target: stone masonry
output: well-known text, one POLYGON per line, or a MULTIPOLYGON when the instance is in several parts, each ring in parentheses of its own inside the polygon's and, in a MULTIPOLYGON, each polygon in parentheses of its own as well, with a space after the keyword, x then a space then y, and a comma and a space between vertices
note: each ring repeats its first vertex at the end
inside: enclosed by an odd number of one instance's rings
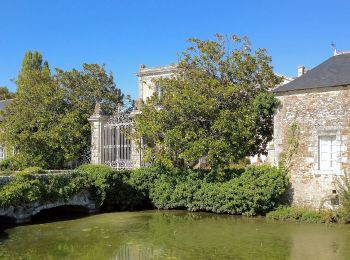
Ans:
POLYGON ((313 89, 290 91, 277 93, 277 97, 281 103, 280 107, 275 116, 274 123, 274 139, 273 146, 274 150, 269 154, 273 164, 277 165, 282 153, 287 151, 290 126, 295 122, 299 128, 297 138, 299 143, 297 151, 292 158, 292 164, 290 170, 290 175, 291 187, 289 197, 293 205, 304 206, 318 208, 322 206, 329 207, 333 207, 336 203, 334 199, 339 192, 339 182, 345 171, 349 171, 350 166, 349 162, 350 132, 350 86, 343 86, 339 87, 317 88, 313 89), (329 136, 335 136, 335 145, 336 149, 335 154, 338 167, 330 171, 319 170, 319 136, 329 136))

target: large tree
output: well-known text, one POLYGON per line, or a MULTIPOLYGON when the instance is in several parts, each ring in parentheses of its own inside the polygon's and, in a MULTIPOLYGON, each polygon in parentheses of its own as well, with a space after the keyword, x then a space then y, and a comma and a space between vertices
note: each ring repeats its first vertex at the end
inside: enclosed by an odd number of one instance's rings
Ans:
POLYGON ((55 135, 55 127, 59 124, 60 116, 64 113, 63 92, 56 82, 52 78, 48 63, 43 61, 42 55, 36 51, 34 52, 26 52, 22 62, 22 67, 17 80, 17 90, 16 97, 10 105, 6 106, 0 127, 2 129, 1 138, 8 148, 15 147, 17 151, 17 155, 24 164, 43 166, 62 164, 64 155, 55 135))
POLYGON ((3 100, 15 98, 14 97, 15 94, 14 93, 9 91, 9 89, 5 86, 0 86, 0 100, 3 100))
POLYGON ((282 80, 274 74, 270 58, 264 49, 252 50, 248 39, 235 36, 229 38, 217 35, 215 40, 208 40, 190 39, 191 46, 184 52, 180 60, 175 77, 168 79, 162 79, 155 83, 161 86, 162 96, 155 95, 141 108, 142 112, 135 119, 135 131, 134 136, 137 140, 142 137, 145 148, 145 161, 168 166, 193 167, 202 157, 214 168, 221 168, 233 163, 237 162, 247 156, 266 152, 267 143, 272 139, 273 121, 273 115, 279 103, 270 91, 274 87, 282 80))
POLYGON ((61 88, 65 89, 65 100, 66 108, 65 115, 60 122, 62 141, 62 145, 67 148, 66 153, 71 158, 90 156, 91 128, 88 119, 92 114, 96 103, 100 103, 103 111, 107 115, 112 114, 116 109, 118 105, 123 103, 124 94, 117 88, 111 73, 107 73, 104 66, 100 66, 96 64, 83 64, 83 70, 81 71, 74 69, 70 71, 57 70, 55 77, 61 88))
POLYGON ((67 72, 57 69, 55 76, 50 71, 48 63, 43 61, 42 55, 37 51, 25 53, 21 70, 18 76, 16 97, 10 105, 6 107, 0 127, 2 129, 1 140, 9 146, 15 147, 17 152, 16 157, 25 165, 32 165, 55 169, 66 167, 71 163, 78 160, 89 151, 91 133, 88 118, 93 112, 96 103, 101 102, 106 112, 112 111, 122 99, 122 95, 114 84, 112 75, 107 74, 104 67, 94 64, 83 64, 83 71, 73 70, 67 72))

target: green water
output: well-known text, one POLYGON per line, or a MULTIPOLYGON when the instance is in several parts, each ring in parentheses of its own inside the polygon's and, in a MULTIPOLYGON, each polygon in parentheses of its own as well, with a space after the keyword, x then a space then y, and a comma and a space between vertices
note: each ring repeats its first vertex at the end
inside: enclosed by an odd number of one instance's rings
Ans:
POLYGON ((342 225, 295 224, 276 222, 266 222, 264 218, 248 218, 233 216, 202 213, 190 213, 183 211, 146 211, 142 212, 123 212, 102 214, 71 220, 14 227, 0 230, 0 259, 328 259, 350 259, 350 226, 342 225))

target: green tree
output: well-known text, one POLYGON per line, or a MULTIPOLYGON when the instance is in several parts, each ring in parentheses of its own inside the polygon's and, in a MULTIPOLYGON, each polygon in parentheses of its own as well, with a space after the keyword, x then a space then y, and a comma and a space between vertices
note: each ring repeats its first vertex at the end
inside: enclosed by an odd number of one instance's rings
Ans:
POLYGON ((65 91, 65 100, 66 108, 65 115, 60 122, 59 126, 60 130, 59 134, 62 138, 62 146, 66 148, 65 155, 69 158, 79 158, 84 159, 83 156, 90 156, 91 127, 87 119, 92 115, 96 103, 100 103, 104 113, 108 115, 113 113, 116 109, 118 105, 123 103, 124 96, 116 86, 112 74, 107 74, 104 66, 100 66, 96 64, 83 64, 83 70, 79 71, 74 69, 70 71, 65 71, 57 69, 55 79, 58 83, 65 91))
POLYGON ((21 70, 18 76, 16 97, 11 104, 7 106, 3 113, 3 119, 0 126, 2 130, 1 139, 8 147, 16 147, 17 155, 24 164, 45 167, 54 166, 62 164, 64 160, 62 149, 57 141, 58 137, 55 134, 55 128, 59 122, 64 112, 63 91, 53 79, 47 62, 43 62, 42 56, 38 51, 32 52, 27 51, 24 56, 21 70))
POLYGON ((15 93, 10 92, 8 88, 4 86, 0 86, 0 100, 3 100, 10 99, 14 98, 15 94, 15 93))
POLYGON ((57 69, 55 76, 51 74, 48 63, 43 61, 42 55, 37 51, 25 53, 21 70, 18 76, 16 97, 3 113, 3 119, 0 126, 3 131, 0 136, 3 142, 10 146, 16 147, 16 157, 27 166, 38 166, 49 169, 56 169, 66 167, 79 160, 89 151, 91 131, 88 118, 93 112, 96 102, 101 102, 106 112, 112 111, 122 99, 122 95, 114 84, 112 75, 107 74, 104 67, 93 64, 83 64, 83 71, 73 70, 67 72, 57 69))
POLYGON ((216 40, 208 40, 190 39, 191 46, 183 53, 179 63, 177 73, 173 78, 161 79, 155 83, 161 86, 162 96, 153 95, 141 108, 142 113, 135 117, 135 130, 134 137, 136 141, 142 137, 145 145, 145 161, 167 166, 193 167, 199 159, 205 157, 207 162, 214 168, 221 168, 233 163, 237 162, 247 156, 266 152, 267 143, 272 139, 273 121, 273 115, 279 103, 270 91, 282 80, 274 74, 271 64, 271 59, 266 53, 266 49, 259 49, 252 51, 250 42, 246 37, 242 38, 233 36, 228 39, 220 35, 216 35, 216 40))

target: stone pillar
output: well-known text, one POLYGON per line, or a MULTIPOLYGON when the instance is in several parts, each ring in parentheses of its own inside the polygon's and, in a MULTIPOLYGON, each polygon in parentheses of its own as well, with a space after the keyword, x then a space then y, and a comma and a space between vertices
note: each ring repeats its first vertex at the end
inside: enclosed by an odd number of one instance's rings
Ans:
POLYGON ((91 125, 91 164, 102 164, 103 162, 103 127, 105 123, 107 118, 103 114, 99 103, 97 103, 95 107, 95 110, 92 116, 88 119, 91 125))
POLYGON ((140 67, 138 74, 137 72, 138 80, 138 90, 139 96, 138 98, 142 100, 143 100, 144 96, 143 98, 144 93, 143 89, 144 85, 142 73, 143 71, 146 67, 143 63, 140 67))
MULTIPOLYGON (((142 139, 138 140, 131 140, 131 158, 133 166, 133 168, 138 168, 142 167, 142 148, 141 150, 142 144, 142 139)), ((141 104, 142 100, 139 99, 136 103, 137 103, 134 109, 131 113, 130 115, 133 121, 133 117, 141 113, 140 110, 138 110, 141 104)))

